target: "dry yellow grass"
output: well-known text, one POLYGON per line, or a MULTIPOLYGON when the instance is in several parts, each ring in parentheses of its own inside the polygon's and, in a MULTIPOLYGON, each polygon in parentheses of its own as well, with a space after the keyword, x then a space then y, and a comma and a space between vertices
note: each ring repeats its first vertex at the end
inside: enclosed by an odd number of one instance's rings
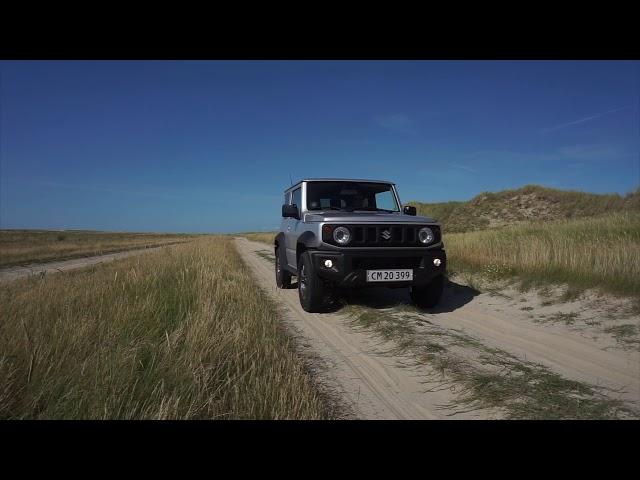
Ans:
POLYGON ((617 213, 608 216, 541 223, 512 225, 497 229, 463 233, 445 234, 444 239, 451 270, 476 270, 495 278, 511 275, 519 275, 525 278, 552 282, 565 283, 579 287, 598 287, 615 293, 636 295, 640 294, 640 213, 617 213))
MULTIPOLYGON (((603 290, 624 295, 640 296, 640 212, 630 211, 613 213, 605 216, 558 220, 547 222, 522 222, 497 228, 459 233, 447 233, 447 224, 443 225, 445 246, 447 253, 449 271, 471 271, 483 274, 493 279, 517 276, 525 280, 564 284, 579 288, 597 287, 603 290)), ((241 234, 249 239, 272 245, 275 232, 241 234)))
POLYGON ((0 418, 73 419, 179 419, 197 418, 309 419, 326 417, 325 406, 294 350, 291 340, 281 328, 275 307, 265 293, 258 289, 228 236, 205 238, 98 267, 42 278, 21 280, 0 286, 0 418))
POLYGON ((191 235, 175 234, 125 233, 70 231, 7 230, 6 230, 0 230, 0 266, 8 266, 28 263, 41 262, 98 255, 137 248, 145 248, 187 241, 196 237, 191 235))

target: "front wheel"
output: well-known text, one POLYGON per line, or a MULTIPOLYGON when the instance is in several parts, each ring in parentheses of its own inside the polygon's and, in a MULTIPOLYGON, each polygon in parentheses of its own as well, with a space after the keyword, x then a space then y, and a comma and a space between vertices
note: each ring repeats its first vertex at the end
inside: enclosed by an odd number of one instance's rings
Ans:
POLYGON ((311 257, 308 252, 304 252, 301 256, 298 263, 298 289, 301 306, 306 311, 312 313, 321 311, 324 306, 325 298, 325 289, 323 281, 319 278, 314 269, 311 257))
POLYGON ((425 286, 419 287, 411 287, 410 294, 412 300, 419 308, 431 308, 436 306, 439 302, 443 292, 444 286, 444 275, 437 275, 430 283, 425 286))

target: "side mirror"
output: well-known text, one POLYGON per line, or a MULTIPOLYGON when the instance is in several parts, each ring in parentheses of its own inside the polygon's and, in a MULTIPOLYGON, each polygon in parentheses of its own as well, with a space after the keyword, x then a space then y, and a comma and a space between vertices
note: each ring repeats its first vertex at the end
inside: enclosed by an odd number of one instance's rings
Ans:
POLYGON ((416 212, 416 207, 406 205, 408 206, 404 206, 403 209, 404 214, 414 216, 416 216, 417 210, 416 212))
POLYGON ((286 205, 282 205, 282 217, 284 217, 299 218, 299 214, 298 209, 296 205, 290 205, 284 204, 286 205))

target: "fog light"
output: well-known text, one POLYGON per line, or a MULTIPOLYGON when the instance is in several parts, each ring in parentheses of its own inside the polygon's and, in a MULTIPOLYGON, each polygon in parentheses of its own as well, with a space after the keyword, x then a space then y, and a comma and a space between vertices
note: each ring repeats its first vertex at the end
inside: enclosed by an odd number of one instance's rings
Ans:
POLYGON ((436 267, 440 266, 441 264, 441 260, 439 258, 435 258, 434 260, 433 258, 433 262, 436 267))
POLYGON ((327 268, 331 268, 333 264, 331 260, 328 259, 324 261, 324 266, 327 268))

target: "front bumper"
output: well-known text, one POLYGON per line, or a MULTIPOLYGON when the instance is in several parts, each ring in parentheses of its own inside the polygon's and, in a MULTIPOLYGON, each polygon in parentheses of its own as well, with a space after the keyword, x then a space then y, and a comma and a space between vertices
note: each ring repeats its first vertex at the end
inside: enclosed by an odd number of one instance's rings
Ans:
POLYGON ((446 253, 444 249, 405 249, 383 250, 376 248, 370 249, 353 251, 317 250, 309 251, 316 271, 320 278, 339 287, 397 287, 420 286, 430 283, 436 276, 446 274, 446 253), (413 281, 371 282, 366 282, 366 270, 389 269, 404 269, 410 267, 413 271, 413 281), (333 264, 331 268, 325 267, 324 263, 328 258, 333 264), (441 264, 436 267, 433 262, 435 258, 441 259, 441 264))

